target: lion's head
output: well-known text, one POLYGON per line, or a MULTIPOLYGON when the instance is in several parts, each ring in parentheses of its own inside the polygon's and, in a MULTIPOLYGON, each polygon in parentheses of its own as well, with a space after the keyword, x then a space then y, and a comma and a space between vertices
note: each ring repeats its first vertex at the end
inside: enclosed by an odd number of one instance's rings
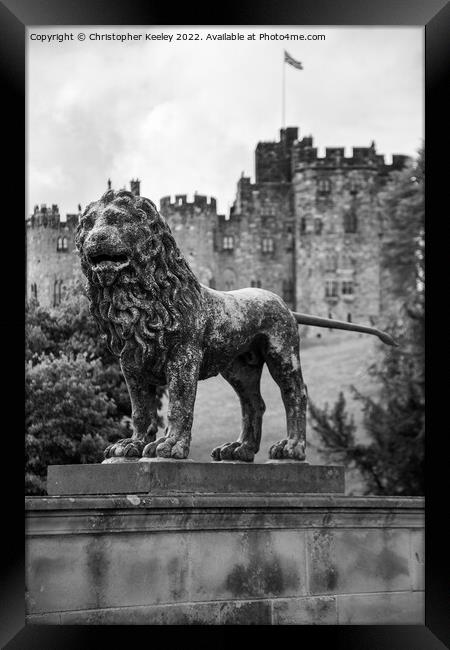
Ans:
POLYGON ((127 340, 134 338, 143 353, 152 353, 163 364, 167 350, 167 337, 175 333, 182 323, 186 325, 195 314, 200 294, 199 282, 183 257, 171 233, 170 228, 149 199, 134 195, 130 192, 109 190, 97 201, 88 205, 81 217, 75 240, 81 259, 82 269, 88 280, 88 292, 91 303, 91 312, 107 338, 111 350, 116 354, 120 354, 127 340))

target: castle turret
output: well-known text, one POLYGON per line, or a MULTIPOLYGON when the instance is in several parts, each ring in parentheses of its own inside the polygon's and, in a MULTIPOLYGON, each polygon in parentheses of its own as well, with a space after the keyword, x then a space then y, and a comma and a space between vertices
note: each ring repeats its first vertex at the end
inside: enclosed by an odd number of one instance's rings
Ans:
POLYGON ((136 196, 140 196, 140 180, 136 179, 132 179, 130 182, 130 191, 136 196))

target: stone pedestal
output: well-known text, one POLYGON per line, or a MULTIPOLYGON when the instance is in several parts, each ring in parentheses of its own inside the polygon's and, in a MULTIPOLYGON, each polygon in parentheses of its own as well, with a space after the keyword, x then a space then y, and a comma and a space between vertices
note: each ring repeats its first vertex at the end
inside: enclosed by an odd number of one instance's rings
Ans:
POLYGON ((182 461, 150 459, 131 461, 84 465, 55 465, 48 468, 47 490, 49 495, 69 495, 147 493, 153 494, 178 493, 197 494, 214 493, 262 493, 331 494, 344 493, 344 468, 336 466, 317 466, 299 462, 282 461, 262 464, 255 464, 236 462, 218 462, 202 463, 188 460, 182 461))
POLYGON ((336 492, 344 486, 334 468, 316 468, 299 464, 235 465, 207 464, 206 475, 196 470, 201 464, 169 461, 174 490, 161 483, 167 462, 142 463, 137 461, 118 465, 84 466, 49 469, 49 490, 65 490, 68 496, 29 497, 26 506, 26 557, 27 619, 28 623, 69 624, 424 624, 424 502, 422 498, 348 497, 336 492), (327 469, 331 471, 327 489, 337 490, 334 494, 302 494, 293 490, 295 475, 302 486, 319 486, 318 473, 326 485, 327 469), (243 472, 249 473, 252 491, 245 490, 243 472), (85 490, 95 488, 96 494, 81 496, 83 476, 85 490), (102 494, 114 484, 115 494, 102 494))

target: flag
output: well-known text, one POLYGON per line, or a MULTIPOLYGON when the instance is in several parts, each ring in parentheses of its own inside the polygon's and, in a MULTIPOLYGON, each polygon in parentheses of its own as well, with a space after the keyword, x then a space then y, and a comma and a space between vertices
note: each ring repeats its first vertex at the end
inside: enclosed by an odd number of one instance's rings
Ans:
POLYGON ((287 51, 285 49, 284 54, 284 62, 288 63, 297 69, 303 69, 302 63, 298 61, 296 61, 293 57, 289 55, 287 51))

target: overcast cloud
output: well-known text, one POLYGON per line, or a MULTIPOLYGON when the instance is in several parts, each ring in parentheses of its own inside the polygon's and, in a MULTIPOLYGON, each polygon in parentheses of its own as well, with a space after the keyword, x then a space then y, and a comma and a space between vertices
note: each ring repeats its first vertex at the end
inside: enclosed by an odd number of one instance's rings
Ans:
POLYGON ((141 193, 158 203, 163 195, 197 192, 218 198, 218 210, 226 214, 233 200, 237 181, 242 172, 253 177, 254 148, 259 140, 276 140, 281 123, 282 58, 284 49, 303 64, 303 71, 286 66, 286 126, 298 126, 302 135, 312 134, 321 155, 326 146, 345 146, 348 156, 352 146, 369 146, 374 139, 379 153, 385 154, 389 163, 392 153, 416 154, 423 137, 423 28, 406 28, 239 28, 75 28, 28 28, 28 34, 85 33, 86 41, 42 43, 28 40, 27 128, 27 213, 35 203, 59 204, 62 215, 100 197, 110 177, 114 188, 126 187, 133 176, 141 179, 141 193), (230 42, 90 42, 89 33, 174 33, 183 32, 256 34, 256 41, 230 42), (326 41, 258 41, 259 33, 325 33, 326 41))

